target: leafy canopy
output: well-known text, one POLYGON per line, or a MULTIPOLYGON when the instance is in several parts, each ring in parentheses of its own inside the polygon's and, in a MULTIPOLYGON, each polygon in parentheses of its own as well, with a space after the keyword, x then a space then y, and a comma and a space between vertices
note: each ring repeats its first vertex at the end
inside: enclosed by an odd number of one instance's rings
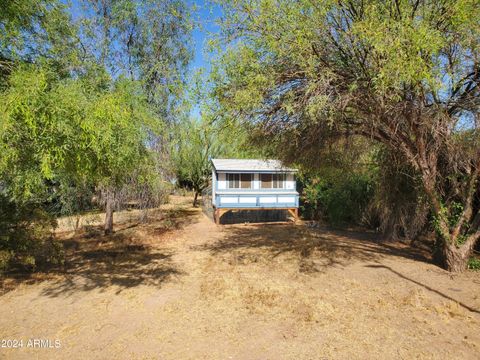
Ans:
POLYGON ((58 0, 34 0, 30 1, 3 1, 0 13, 0 73, 9 72, 13 61, 21 61, 32 62, 37 61, 48 62, 51 66, 55 66, 58 71, 65 71, 78 64, 77 50, 76 45, 78 40, 76 30, 67 11, 67 7, 58 0))
POLYGON ((461 268, 476 241, 480 238, 480 213, 474 202, 480 174, 480 100, 480 3, 475 0, 442 1, 422 0, 369 1, 303 0, 296 1, 272 0, 221 0, 225 14, 221 33, 217 42, 225 48, 215 67, 213 77, 216 84, 214 95, 225 113, 238 116, 252 126, 254 139, 273 148, 276 153, 288 161, 312 163, 321 158, 325 149, 336 146, 342 138, 358 135, 373 140, 396 152, 403 162, 413 168, 430 203, 443 257, 449 259, 448 268, 461 268))
POLYGON ((182 98, 184 94, 186 69, 192 57, 190 36, 194 26, 191 10, 183 0, 150 0, 146 1, 118 0, 81 0, 83 5, 79 23, 81 43, 86 50, 87 58, 104 66, 114 78, 122 75, 128 78, 141 81, 150 105, 163 120, 174 121, 182 104, 182 98))
POLYGON ((0 169, 7 190, 13 198, 21 200, 31 200, 42 195, 46 189, 46 181, 61 177, 67 177, 78 180, 87 178, 90 183, 117 186, 144 161, 148 158, 147 142, 149 135, 159 132, 158 124, 145 105, 145 100, 138 86, 130 81, 119 79, 111 90, 103 92, 94 91, 82 81, 70 79, 60 80, 50 69, 25 66, 18 69, 11 75, 8 89, 0 94, 0 169))

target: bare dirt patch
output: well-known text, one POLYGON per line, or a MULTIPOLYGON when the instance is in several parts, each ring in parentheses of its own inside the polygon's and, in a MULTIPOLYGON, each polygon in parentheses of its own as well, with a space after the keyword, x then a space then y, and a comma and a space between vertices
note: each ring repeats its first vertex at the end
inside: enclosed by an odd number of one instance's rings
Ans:
POLYGON ((480 350, 480 280, 478 271, 454 276, 429 263, 428 254, 401 244, 381 244, 371 234, 323 229, 311 229, 302 225, 285 224, 216 226, 197 209, 191 208, 186 199, 176 198, 173 204, 159 210, 148 224, 140 224, 124 213, 113 237, 104 239, 93 232, 64 233, 68 261, 63 273, 55 273, 40 280, 15 280, 9 291, 0 297, 0 306, 4 311, 0 320, 0 337, 5 339, 28 338, 60 339, 61 349, 0 349, 0 354, 10 358, 78 358, 227 359, 316 359, 375 358, 476 359, 480 350))

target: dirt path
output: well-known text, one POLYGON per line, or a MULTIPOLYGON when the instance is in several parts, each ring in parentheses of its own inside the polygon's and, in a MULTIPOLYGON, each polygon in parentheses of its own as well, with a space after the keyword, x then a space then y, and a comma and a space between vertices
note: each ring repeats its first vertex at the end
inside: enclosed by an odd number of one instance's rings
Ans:
POLYGON ((424 261, 423 254, 405 247, 374 243, 365 234, 329 231, 288 224, 272 225, 242 225, 216 226, 198 210, 183 202, 173 208, 171 218, 147 226, 126 226, 118 231, 111 244, 122 242, 128 250, 88 245, 89 237, 76 242, 66 272, 42 282, 24 282, 0 297, 0 339, 23 339, 24 347, 20 349, 0 349, 0 358, 28 359, 77 358, 102 359, 347 359, 423 358, 428 359, 477 359, 480 352, 480 280, 477 272, 453 276, 424 261), (61 348, 27 348, 28 339, 60 340, 61 348), (166 231, 165 226, 170 222, 178 229, 166 231))

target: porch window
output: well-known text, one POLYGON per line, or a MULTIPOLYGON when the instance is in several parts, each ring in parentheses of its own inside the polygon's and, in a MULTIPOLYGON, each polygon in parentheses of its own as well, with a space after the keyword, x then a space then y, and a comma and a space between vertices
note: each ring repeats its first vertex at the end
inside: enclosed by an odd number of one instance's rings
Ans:
POLYGON ((260 174, 261 188, 264 189, 271 189, 272 187, 272 174, 260 174))
POLYGON ((253 174, 240 174, 240 184, 242 189, 248 189, 252 188, 252 186, 253 174))
POLYGON ((252 187, 253 174, 231 174, 227 173, 227 177, 228 187, 230 189, 251 189, 252 187))
POLYGON ((286 178, 285 174, 260 174, 261 188, 264 189, 283 189, 285 186, 285 180, 286 178))
POLYGON ((273 174, 273 188, 277 188, 281 189, 284 188, 285 181, 286 177, 285 174, 273 174))
POLYGON ((226 174, 227 178, 228 188, 231 189, 238 189, 240 186, 240 174, 232 174, 228 173, 226 174))

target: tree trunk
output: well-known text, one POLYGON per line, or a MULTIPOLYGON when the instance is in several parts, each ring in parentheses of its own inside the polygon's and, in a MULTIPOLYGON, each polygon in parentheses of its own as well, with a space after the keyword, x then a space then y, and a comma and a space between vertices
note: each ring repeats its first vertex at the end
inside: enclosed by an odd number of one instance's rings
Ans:
POLYGON ((197 205, 197 201, 199 193, 198 191, 195 191, 193 203, 193 206, 196 207, 197 205))
POLYGON ((436 262, 445 269, 452 272, 464 272, 467 268, 468 262, 473 253, 474 246, 480 238, 480 230, 475 233, 470 235, 461 245, 456 245, 454 241, 446 241, 437 235, 437 239, 435 246, 433 257, 436 262))
POLYGON ((78 215, 76 216, 75 229, 75 234, 78 231, 80 222, 80 215, 78 215))
POLYGON ((467 268, 468 261, 471 255, 471 251, 463 246, 459 247, 453 244, 443 243, 439 244, 437 240, 436 247, 434 253, 434 261, 438 263, 441 267, 448 271, 453 272, 464 272, 467 268))
POLYGON ((105 236, 113 233, 113 223, 114 201, 114 196, 113 191, 109 190, 107 191, 106 200, 106 209, 105 207, 106 212, 105 217, 104 232, 105 236))
POLYGON ((423 179, 422 178, 425 191, 430 200, 431 209, 436 220, 434 225, 437 236, 433 253, 433 259, 436 263, 447 271, 456 272, 462 272, 466 270, 469 258, 471 255, 475 239, 470 239, 464 244, 457 246, 458 234, 452 233, 449 225, 447 216, 440 200, 434 186, 434 177, 428 176, 428 172, 424 172, 423 179))

